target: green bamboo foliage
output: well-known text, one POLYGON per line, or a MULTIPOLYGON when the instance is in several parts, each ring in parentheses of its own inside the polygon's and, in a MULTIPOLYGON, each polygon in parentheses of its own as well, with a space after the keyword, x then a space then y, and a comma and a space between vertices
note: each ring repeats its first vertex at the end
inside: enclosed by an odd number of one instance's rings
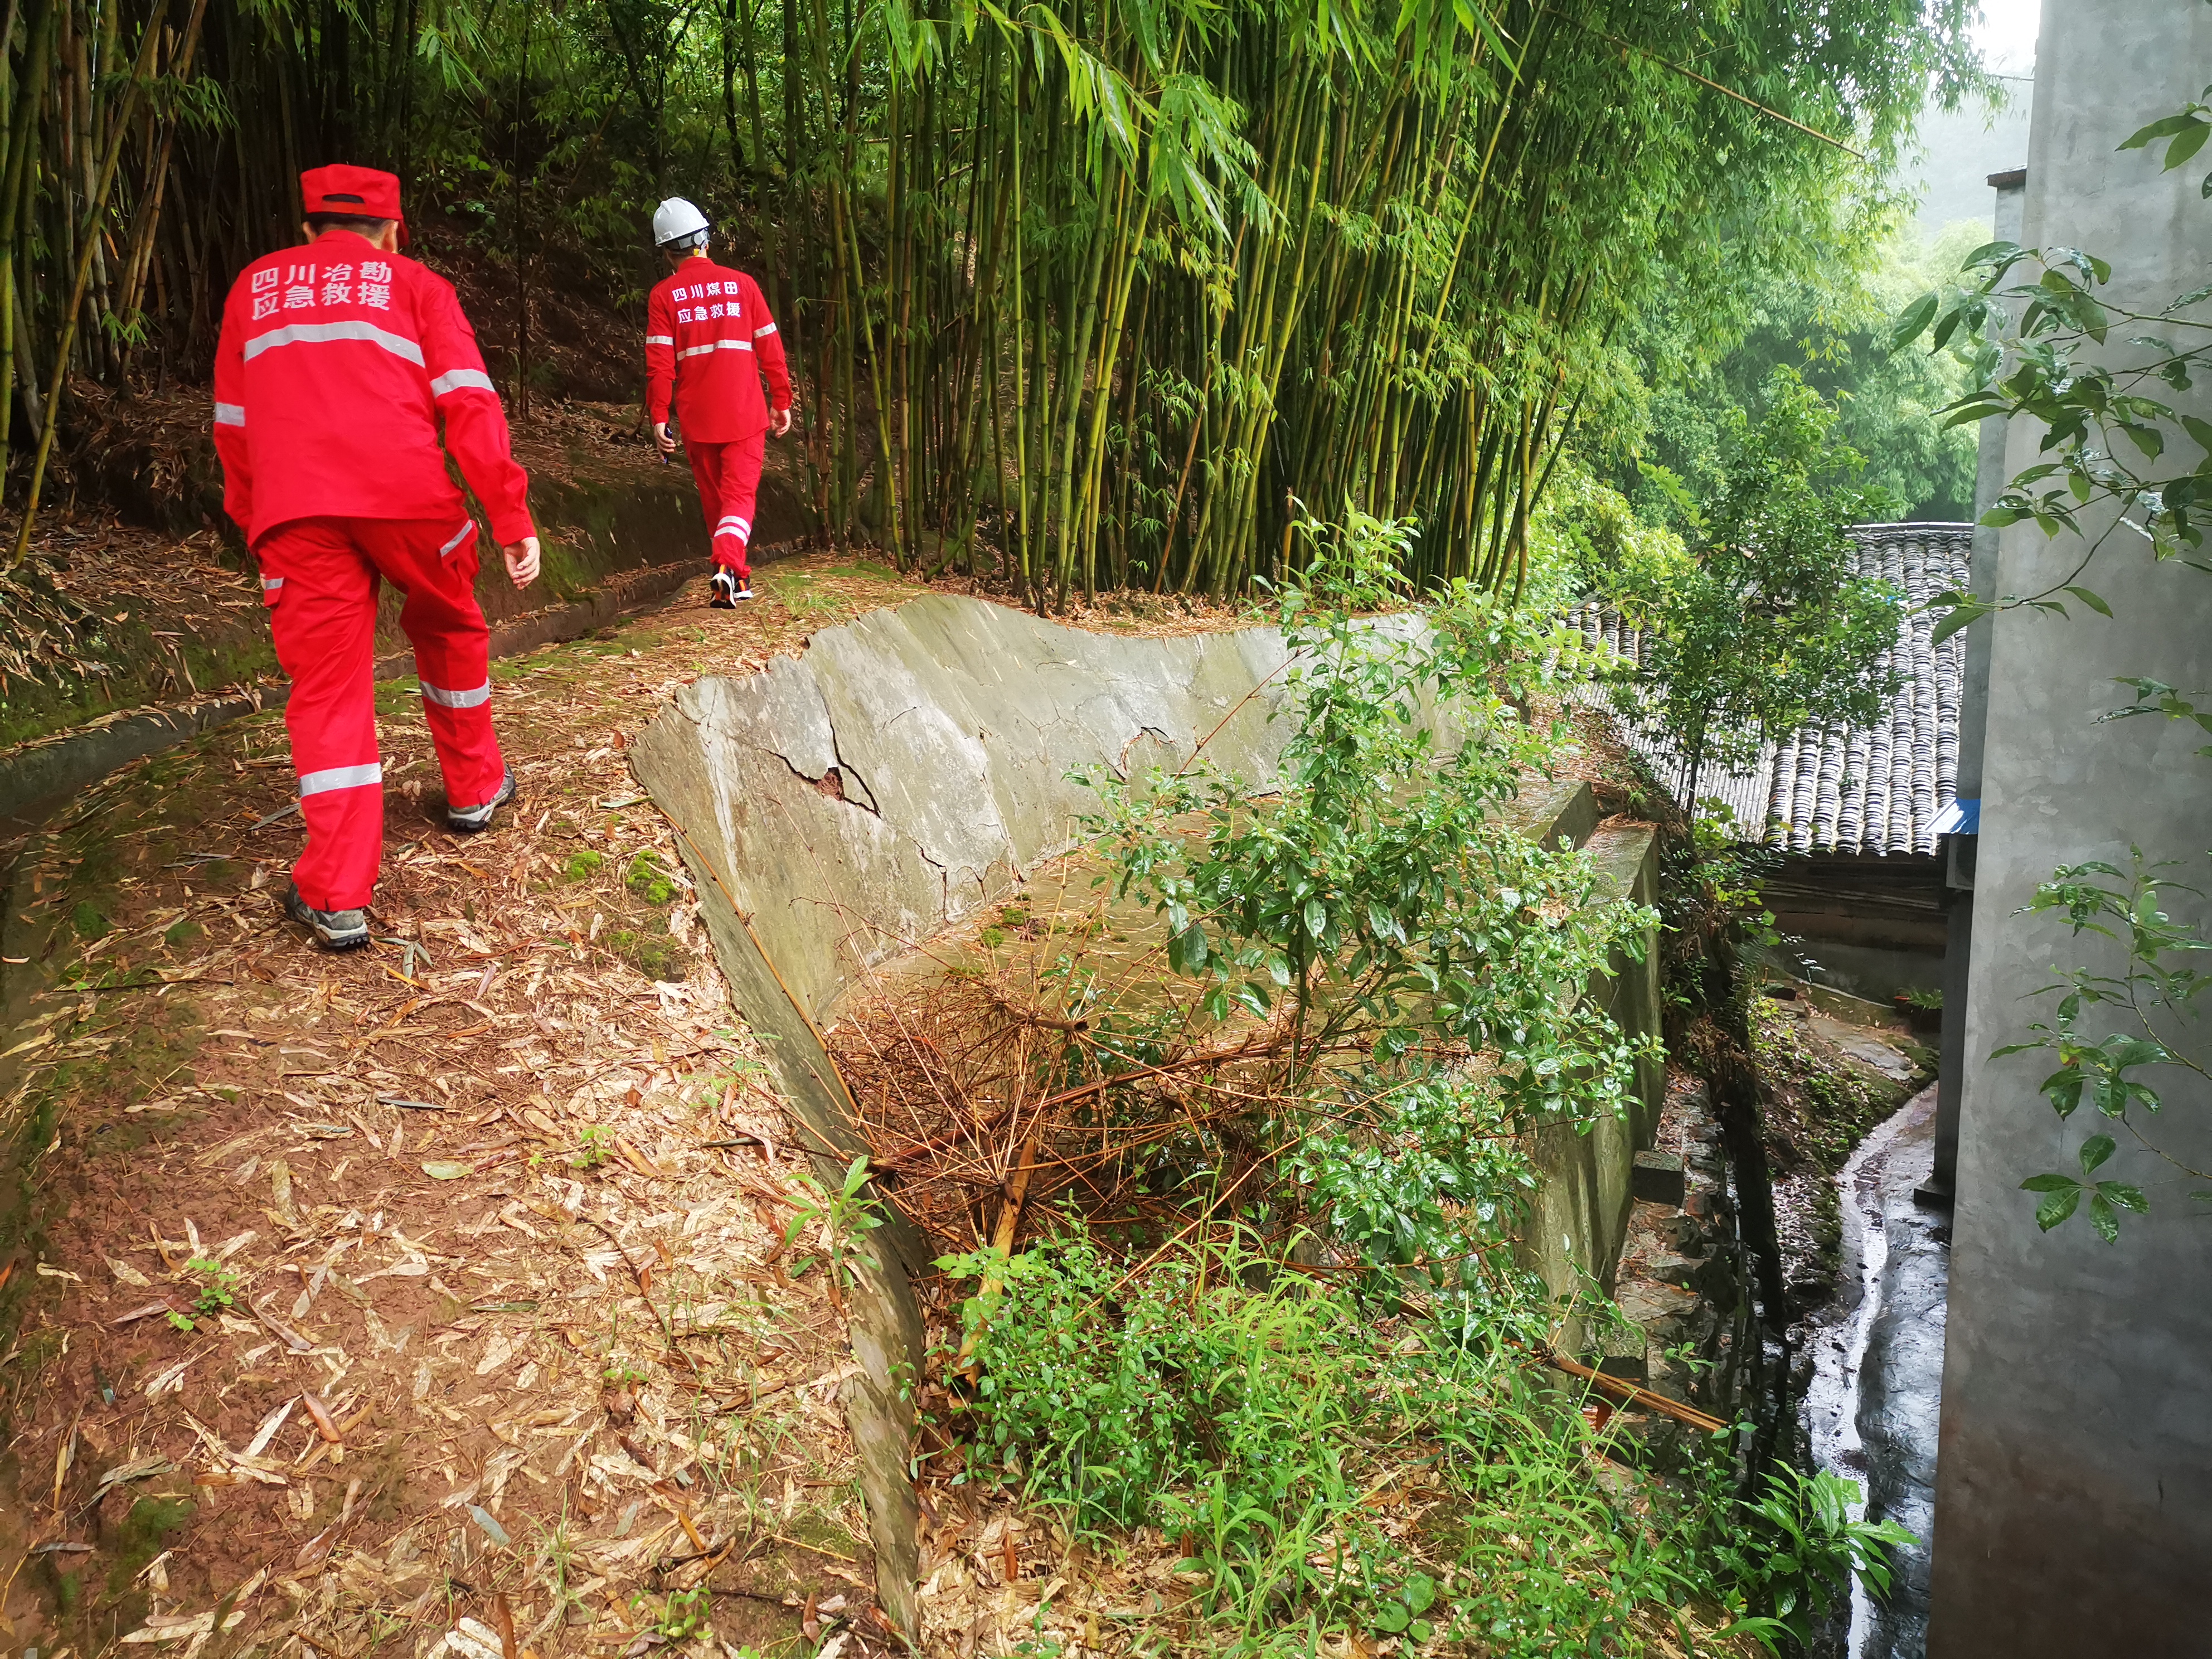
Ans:
POLYGON ((1929 76, 1961 74, 1966 0, 1831 0, 1815 14, 1784 0, 0 0, 0 368, 11 503, 20 510, 53 447, 76 375, 120 387, 205 374, 228 280, 244 261, 297 235, 296 173, 332 159, 395 167, 427 206, 511 270, 513 362, 494 365, 519 395, 529 381, 532 287, 549 271, 638 310, 658 264, 641 233, 653 199, 677 191, 700 200, 776 305, 800 387, 799 472, 824 535, 882 544, 902 565, 995 577, 1044 609, 1107 587, 1227 594, 1297 568, 1310 545, 1297 527, 1358 507, 1421 522, 1412 574, 1513 591, 1524 574, 1528 518, 1565 445, 1606 437, 1618 374, 1608 343, 1664 264, 1711 274, 1718 310, 1733 268, 1817 248, 1867 174, 1830 134, 1880 161, 1917 106, 1929 76))
MULTIPOLYGON (((1073 11, 962 0, 934 16, 884 0, 858 26, 880 29, 886 82, 867 148, 849 104, 843 167, 827 183, 841 223, 872 222, 884 239, 879 263, 851 245, 836 338, 872 407, 875 465, 860 516, 900 556, 932 568, 998 562, 1042 608, 1107 586, 1227 593, 1297 567, 1309 545, 1297 524, 1336 517, 1345 503, 1422 523, 1414 575, 1516 592, 1526 574, 1528 516, 1592 387, 1607 374, 1606 339, 1659 263, 1728 217, 1748 228, 1780 178, 1832 197, 1851 156, 1670 58, 1696 37, 1705 63, 1722 29, 1607 3, 1273 11, 1168 0, 1097 0, 1073 11)), ((1778 79, 1796 107, 1853 131, 1878 125, 1833 94, 1819 108, 1778 79)), ((1790 40, 1748 30, 1730 42, 1786 70, 1790 40)))

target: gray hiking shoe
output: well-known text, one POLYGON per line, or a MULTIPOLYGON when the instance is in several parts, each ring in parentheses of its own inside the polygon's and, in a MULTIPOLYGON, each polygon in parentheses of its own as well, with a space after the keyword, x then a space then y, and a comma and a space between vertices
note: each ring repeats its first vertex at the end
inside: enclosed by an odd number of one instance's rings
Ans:
POLYGON ((323 950, 342 952, 360 948, 368 943, 369 933, 366 911, 359 908, 331 912, 313 909, 306 903, 295 884, 289 884, 283 902, 288 915, 310 930, 323 950))
POLYGON ((449 830, 459 834, 474 834, 488 829, 497 809, 514 801, 517 795, 517 787, 512 769, 504 770, 501 785, 491 801, 480 805, 463 808, 448 805, 447 821, 449 830))

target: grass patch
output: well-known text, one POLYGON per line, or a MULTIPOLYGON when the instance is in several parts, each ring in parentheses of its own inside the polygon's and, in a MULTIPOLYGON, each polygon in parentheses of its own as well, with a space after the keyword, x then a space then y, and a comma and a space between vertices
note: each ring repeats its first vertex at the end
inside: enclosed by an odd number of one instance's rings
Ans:
POLYGON ((942 1264, 984 1286, 963 1310, 980 1380, 957 1413, 972 1419, 973 1477, 1015 1487, 1079 1535, 1117 1537, 1157 1527, 1190 1598, 1161 1614, 1168 1647, 1249 1655, 1311 1653, 1322 1641, 1403 1636, 1412 1646, 1517 1659, 1553 1655, 1660 1653, 1695 1629, 1692 1650, 1746 1652, 1840 1595, 1851 1567, 1869 1559, 1871 1534, 1844 1522, 1833 1478, 1778 1472, 1757 1506, 1735 1502, 1727 1440, 1693 1449, 1674 1481, 1597 1471, 1603 1454, 1625 1455, 1622 1427, 1593 1428, 1499 1326, 1400 1311, 1352 1287, 1285 1275, 1259 1285, 1266 1264, 1237 1252, 1173 1254, 1132 1279, 1086 1236, 1071 1231, 1011 1260, 982 1252, 942 1264))

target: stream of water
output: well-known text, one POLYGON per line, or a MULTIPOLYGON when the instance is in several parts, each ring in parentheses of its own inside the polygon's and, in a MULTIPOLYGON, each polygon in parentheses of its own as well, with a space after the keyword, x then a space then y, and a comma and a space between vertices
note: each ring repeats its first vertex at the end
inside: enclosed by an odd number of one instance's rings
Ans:
POLYGON ((1855 1585, 1847 1650, 1850 1659, 1923 1659, 1949 1244, 1948 1215, 1915 1203, 1913 1191, 1932 1170, 1936 1091, 1932 1085, 1865 1138, 1840 1175, 1844 1234, 1839 1290, 1833 1312, 1814 1334, 1814 1372, 1804 1405, 1815 1460, 1824 1468, 1861 1482, 1868 1516, 1898 1520, 1919 1540, 1893 1553, 1894 1577, 1887 1599, 1878 1605, 1855 1585))

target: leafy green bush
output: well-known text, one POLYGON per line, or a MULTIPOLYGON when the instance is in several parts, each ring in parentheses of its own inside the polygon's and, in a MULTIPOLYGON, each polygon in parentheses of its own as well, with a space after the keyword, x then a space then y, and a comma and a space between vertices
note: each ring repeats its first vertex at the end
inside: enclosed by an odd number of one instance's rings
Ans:
POLYGON ((1771 1618, 1800 1644, 1810 1643, 1814 1625, 1833 1607, 1848 1605, 1850 1577, 1857 1573, 1877 1600, 1886 1593, 1891 1575, 1885 1549, 1913 1541, 1914 1534, 1894 1521, 1854 1521, 1848 1510, 1861 1497, 1857 1484, 1821 1470, 1808 1475, 1784 1464, 1769 1472, 1763 1497, 1741 1508, 1741 1522, 1733 1535, 1717 1540, 1716 1554, 1735 1575, 1742 1593, 1759 1613, 1771 1618))

